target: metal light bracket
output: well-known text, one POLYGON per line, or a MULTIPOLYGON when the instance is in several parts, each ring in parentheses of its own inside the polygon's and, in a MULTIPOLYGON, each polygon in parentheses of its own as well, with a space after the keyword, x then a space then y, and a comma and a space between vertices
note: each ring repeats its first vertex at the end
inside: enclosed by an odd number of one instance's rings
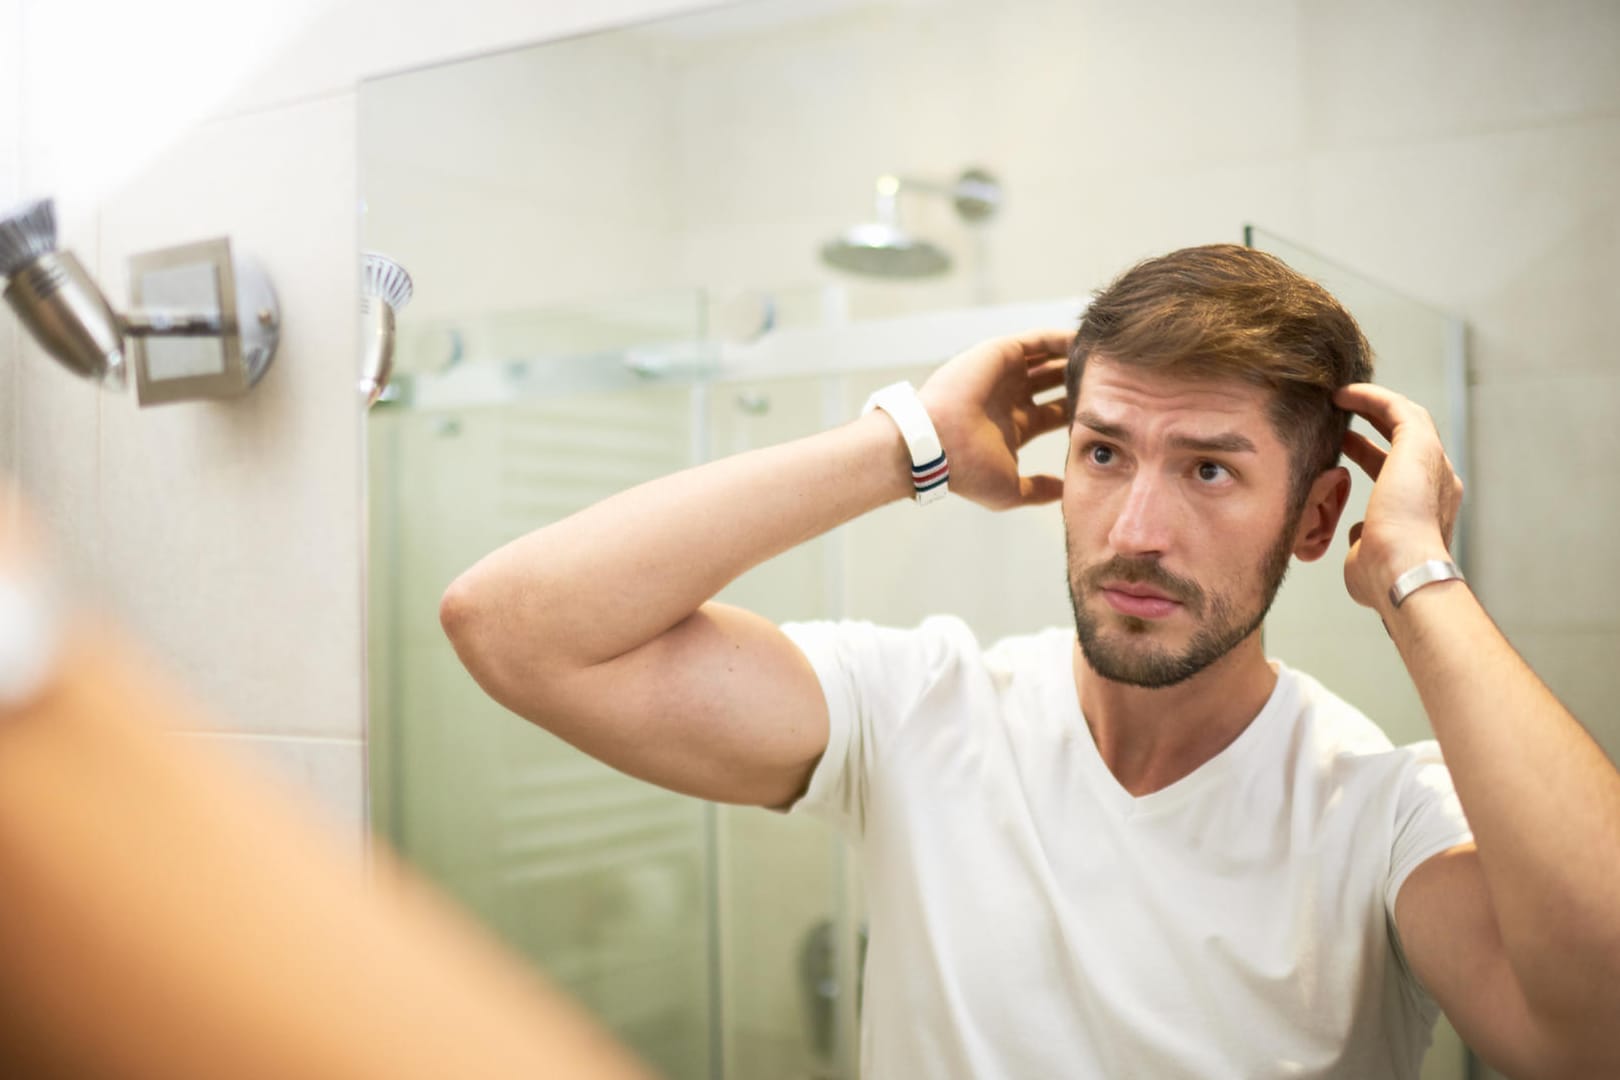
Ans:
POLYGON ((280 308, 268 276, 255 261, 232 255, 229 239, 221 238, 133 255, 130 261, 131 312, 120 318, 120 329, 131 341, 137 402, 142 406, 189 400, 228 398, 243 395, 265 376, 279 342, 280 308))

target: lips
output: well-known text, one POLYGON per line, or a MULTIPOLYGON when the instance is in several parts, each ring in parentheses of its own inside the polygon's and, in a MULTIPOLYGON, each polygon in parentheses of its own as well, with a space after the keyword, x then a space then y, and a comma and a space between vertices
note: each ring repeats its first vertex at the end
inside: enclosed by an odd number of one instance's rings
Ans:
POLYGON ((1175 598, 1153 589, 1137 584, 1131 583, 1109 582, 1101 587, 1107 590, 1137 598, 1170 601, 1175 602, 1175 598))
POLYGON ((1163 619, 1182 609, 1181 603, 1157 590, 1137 583, 1111 582, 1101 586, 1101 596, 1117 613, 1143 619, 1163 619))

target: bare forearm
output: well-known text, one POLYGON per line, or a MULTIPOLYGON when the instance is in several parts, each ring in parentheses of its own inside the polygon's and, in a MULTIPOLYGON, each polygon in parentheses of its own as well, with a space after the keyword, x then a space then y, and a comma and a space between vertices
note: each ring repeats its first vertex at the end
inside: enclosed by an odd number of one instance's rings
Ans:
POLYGON ((509 652, 568 666, 584 666, 617 657, 670 629, 749 568, 909 492, 909 456, 893 422, 878 412, 839 428, 779 446, 733 456, 641 485, 499 548, 460 577, 445 597, 445 620, 450 627, 462 612, 463 630, 452 632, 465 658, 476 664, 475 652, 498 663, 498 653, 509 652))
POLYGON ((1595 742, 1510 646, 1464 583, 1447 581, 1417 591, 1398 609, 1384 609, 1385 621, 1421 696, 1472 827, 1506 949, 1529 1001, 1556 1017, 1612 1015, 1620 1003, 1620 776, 1595 742))

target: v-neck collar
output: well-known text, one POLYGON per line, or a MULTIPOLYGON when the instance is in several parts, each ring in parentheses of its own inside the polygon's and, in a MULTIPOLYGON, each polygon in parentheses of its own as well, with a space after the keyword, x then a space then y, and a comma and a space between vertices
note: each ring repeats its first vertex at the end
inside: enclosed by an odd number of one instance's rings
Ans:
MULTIPOLYGON (((1184 802, 1236 773, 1270 737, 1269 733, 1291 709, 1297 693, 1293 672, 1279 659, 1268 660, 1278 677, 1271 694, 1253 720, 1225 747, 1187 775, 1165 787, 1139 797, 1123 787, 1104 761, 1081 709, 1073 678, 1054 680, 1054 708, 1074 733, 1073 742, 1078 746, 1079 760, 1091 787, 1105 807, 1120 820, 1129 820, 1165 811, 1184 802)), ((1075 639, 1072 633, 1066 637, 1064 670, 1070 670, 1075 639)))

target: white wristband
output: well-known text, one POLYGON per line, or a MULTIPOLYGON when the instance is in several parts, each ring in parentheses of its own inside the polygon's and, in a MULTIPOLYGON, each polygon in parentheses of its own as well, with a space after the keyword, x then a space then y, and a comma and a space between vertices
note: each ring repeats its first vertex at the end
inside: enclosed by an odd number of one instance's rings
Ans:
POLYGON ((948 491, 948 462, 936 430, 924 406, 909 382, 902 381, 883 388, 872 394, 863 407, 862 416, 875 409, 882 409, 896 424, 908 448, 912 463, 912 478, 916 503, 923 505, 944 498, 948 491))

